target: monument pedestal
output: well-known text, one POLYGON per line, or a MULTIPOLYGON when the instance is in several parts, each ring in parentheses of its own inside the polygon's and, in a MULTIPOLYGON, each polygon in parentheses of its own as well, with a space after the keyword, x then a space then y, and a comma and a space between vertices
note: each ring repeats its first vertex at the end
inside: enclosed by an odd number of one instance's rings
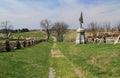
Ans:
POLYGON ((85 30, 83 28, 79 28, 78 30, 77 28, 77 33, 76 44, 85 44, 85 30))

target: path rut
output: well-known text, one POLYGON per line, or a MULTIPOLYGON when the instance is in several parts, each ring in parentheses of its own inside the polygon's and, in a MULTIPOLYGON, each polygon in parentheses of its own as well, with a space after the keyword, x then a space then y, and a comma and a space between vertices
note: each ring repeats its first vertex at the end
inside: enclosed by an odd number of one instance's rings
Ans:
MULTIPOLYGON (((56 38, 54 37, 53 36, 54 41, 53 39, 54 43, 51 50, 51 57, 54 58, 64 58, 68 61, 71 66, 73 70, 79 78, 85 78, 81 71, 71 62, 68 58, 64 56, 62 52, 61 52, 57 46, 56 42, 56 38)), ((53 67, 51 65, 49 72, 49 78, 55 78, 55 72, 56 71, 58 70, 56 70, 54 71, 53 67)))

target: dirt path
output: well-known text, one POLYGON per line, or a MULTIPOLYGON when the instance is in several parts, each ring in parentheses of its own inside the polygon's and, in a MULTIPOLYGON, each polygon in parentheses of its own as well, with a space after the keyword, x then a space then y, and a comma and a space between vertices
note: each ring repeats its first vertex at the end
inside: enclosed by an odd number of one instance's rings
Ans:
MULTIPOLYGON (((66 66, 66 68, 71 70, 71 72, 74 72, 77 76, 77 78, 84 78, 84 77, 80 70, 76 68, 74 64, 66 57, 64 56, 62 52, 61 52, 57 46, 56 42, 56 38, 54 37, 53 36, 54 41, 53 39, 54 43, 51 50, 51 57, 55 59, 57 59, 64 58, 64 60, 61 60, 65 62, 62 64, 66 64, 65 63, 69 65, 70 66, 66 66)), ((62 71, 61 70, 54 70, 54 66, 53 68, 51 65, 49 73, 49 78, 62 78, 60 77, 55 77, 56 74, 54 74, 58 71, 62 71)), ((64 68, 60 68, 61 67, 63 66, 60 66, 59 68, 59 69, 63 69, 64 68)), ((74 78, 72 76, 69 78, 74 78)), ((67 71, 66 69, 65 71, 67 71)), ((69 70, 68 72, 70 72, 69 70)), ((67 75, 69 75, 68 73, 67 75)), ((58 60, 58 62, 59 62, 59 61, 58 60)), ((63 73, 64 72, 62 72, 62 73, 63 73)))
POLYGON ((79 78, 85 78, 79 69, 75 67, 73 63, 69 61, 70 62, 72 67, 73 67, 74 72, 78 75, 79 78))
POLYGON ((64 56, 56 46, 57 46, 56 43, 54 43, 52 48, 51 51, 51 57, 64 57, 64 56))
POLYGON ((49 78, 55 78, 54 75, 54 71, 52 67, 49 69, 49 78))

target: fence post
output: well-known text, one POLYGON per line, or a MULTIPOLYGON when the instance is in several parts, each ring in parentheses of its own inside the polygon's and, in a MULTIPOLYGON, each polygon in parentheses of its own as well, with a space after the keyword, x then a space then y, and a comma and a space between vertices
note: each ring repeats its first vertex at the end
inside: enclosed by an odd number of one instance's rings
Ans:
POLYGON ((21 49, 21 43, 19 42, 19 38, 16 43, 17 43, 16 47, 18 48, 16 49, 21 49))
POLYGON ((26 43, 26 38, 23 42, 23 47, 26 47, 27 41, 26 43))
POLYGON ((6 39, 5 43, 5 47, 7 52, 11 51, 11 49, 9 39, 6 39))

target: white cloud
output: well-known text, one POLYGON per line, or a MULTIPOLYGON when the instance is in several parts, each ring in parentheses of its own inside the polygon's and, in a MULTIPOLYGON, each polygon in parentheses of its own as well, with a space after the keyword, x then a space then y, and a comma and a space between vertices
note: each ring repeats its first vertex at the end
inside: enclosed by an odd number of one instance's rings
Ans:
POLYGON ((25 3, 20 1, 21 0, 3 0, 3 3, 10 8, 11 8, 10 10, 4 7, 1 7, 0 5, 0 21, 9 20, 13 22, 16 26, 14 27, 17 28, 28 27, 33 29, 38 28, 39 28, 39 24, 42 19, 48 19, 53 21, 51 22, 59 21, 63 21, 67 22, 70 26, 75 28, 79 26, 79 22, 78 20, 80 16, 81 11, 83 11, 84 23, 84 25, 86 25, 90 22, 94 21, 99 22, 110 22, 115 23, 119 21, 120 21, 120 16, 119 18, 120 11, 119 9, 120 5, 119 3, 113 4, 110 2, 102 4, 95 5, 87 4, 77 3, 76 0, 59 0, 59 1, 61 5, 59 6, 54 6, 58 8, 49 8, 49 7, 54 4, 50 2, 45 3, 43 2, 32 2, 30 1, 25 3), (23 27, 20 27, 21 26, 23 27))

